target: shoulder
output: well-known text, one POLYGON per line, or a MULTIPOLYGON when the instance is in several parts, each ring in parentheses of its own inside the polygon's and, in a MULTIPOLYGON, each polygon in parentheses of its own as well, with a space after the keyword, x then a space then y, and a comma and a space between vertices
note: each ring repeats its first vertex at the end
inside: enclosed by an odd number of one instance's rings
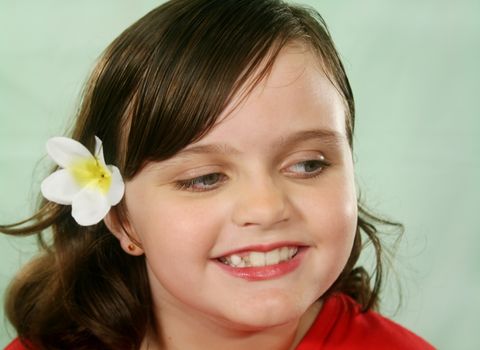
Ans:
POLYGON ((431 350, 435 348, 413 332, 373 311, 362 312, 359 304, 349 297, 343 294, 336 294, 331 296, 326 300, 316 320, 296 350, 314 350, 318 349, 327 350, 331 349, 342 350, 366 349, 415 350, 431 350))

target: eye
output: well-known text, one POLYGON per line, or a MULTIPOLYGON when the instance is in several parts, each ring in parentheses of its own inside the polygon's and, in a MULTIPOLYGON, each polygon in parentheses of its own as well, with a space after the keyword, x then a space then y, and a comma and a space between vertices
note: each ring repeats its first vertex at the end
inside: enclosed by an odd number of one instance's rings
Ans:
POLYGON ((329 165, 322 156, 322 159, 312 159, 298 162, 286 168, 286 172, 296 177, 305 178, 309 178, 317 176, 321 172, 329 165))
POLYGON ((212 190, 218 187, 222 183, 226 181, 227 177, 226 175, 219 173, 211 173, 208 174, 189 179, 181 180, 176 181, 175 185, 178 189, 190 191, 197 192, 212 190))

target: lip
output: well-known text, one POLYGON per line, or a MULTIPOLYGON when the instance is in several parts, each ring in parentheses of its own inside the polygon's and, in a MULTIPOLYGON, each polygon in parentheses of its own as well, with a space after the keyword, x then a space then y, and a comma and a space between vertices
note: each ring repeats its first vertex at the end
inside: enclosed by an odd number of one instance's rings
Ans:
MULTIPOLYGON (((249 281, 258 281, 269 280, 279 278, 292 272, 300 266, 307 250, 305 246, 296 245, 299 249, 298 253, 291 259, 274 265, 254 267, 235 267, 222 263, 217 259, 213 260, 222 270, 234 277, 243 279, 249 281)), ((238 254, 246 251, 245 249, 234 251, 238 254)), ((272 250, 277 248, 271 248, 264 251, 272 250)), ((290 244, 287 246, 295 246, 290 244)), ((250 252, 252 249, 249 247, 250 252)), ((254 251, 261 251, 259 250, 253 250, 254 251)))

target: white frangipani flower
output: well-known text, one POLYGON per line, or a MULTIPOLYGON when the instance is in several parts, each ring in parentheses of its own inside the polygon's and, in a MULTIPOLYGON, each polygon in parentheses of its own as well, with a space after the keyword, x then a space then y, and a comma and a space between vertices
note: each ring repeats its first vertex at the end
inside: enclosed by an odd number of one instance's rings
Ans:
POLYGON ((96 145, 94 155, 84 146, 77 141, 66 137, 54 137, 48 140, 46 147, 49 155, 61 168, 47 177, 41 184, 41 192, 46 199, 59 204, 72 206, 72 216, 79 225, 86 226, 96 224, 104 218, 112 206, 118 204, 123 196, 125 187, 119 169, 114 166, 105 164, 101 140, 95 136, 96 145))

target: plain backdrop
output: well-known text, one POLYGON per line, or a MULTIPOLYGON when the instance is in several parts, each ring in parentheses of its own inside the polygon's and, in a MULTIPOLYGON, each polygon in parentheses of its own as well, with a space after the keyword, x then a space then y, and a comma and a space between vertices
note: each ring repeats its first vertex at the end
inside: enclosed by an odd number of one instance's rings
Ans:
MULTIPOLYGON (((354 149, 357 181, 363 196, 374 210, 404 223, 406 231, 397 252, 395 267, 383 296, 383 313, 422 335, 440 349, 480 349, 479 318, 480 312, 480 140, 479 102, 480 98, 480 0, 412 0, 302 1, 315 7, 325 18, 342 57, 354 91, 357 107, 357 124, 354 149), (398 279, 402 288, 403 302, 398 310, 398 279)), ((54 0, 0 0, 0 223, 7 223, 22 219, 33 212, 39 191, 39 185, 51 164, 45 155, 44 144, 50 136, 65 134, 78 105, 78 96, 89 72, 100 53, 122 30, 161 2, 144 0, 85 0, 81 2, 54 0)), ((0 235, 0 290, 2 294, 15 273, 35 250, 35 239, 7 237, 0 235)), ((0 347, 16 335, 6 321, 0 324, 0 347)))

